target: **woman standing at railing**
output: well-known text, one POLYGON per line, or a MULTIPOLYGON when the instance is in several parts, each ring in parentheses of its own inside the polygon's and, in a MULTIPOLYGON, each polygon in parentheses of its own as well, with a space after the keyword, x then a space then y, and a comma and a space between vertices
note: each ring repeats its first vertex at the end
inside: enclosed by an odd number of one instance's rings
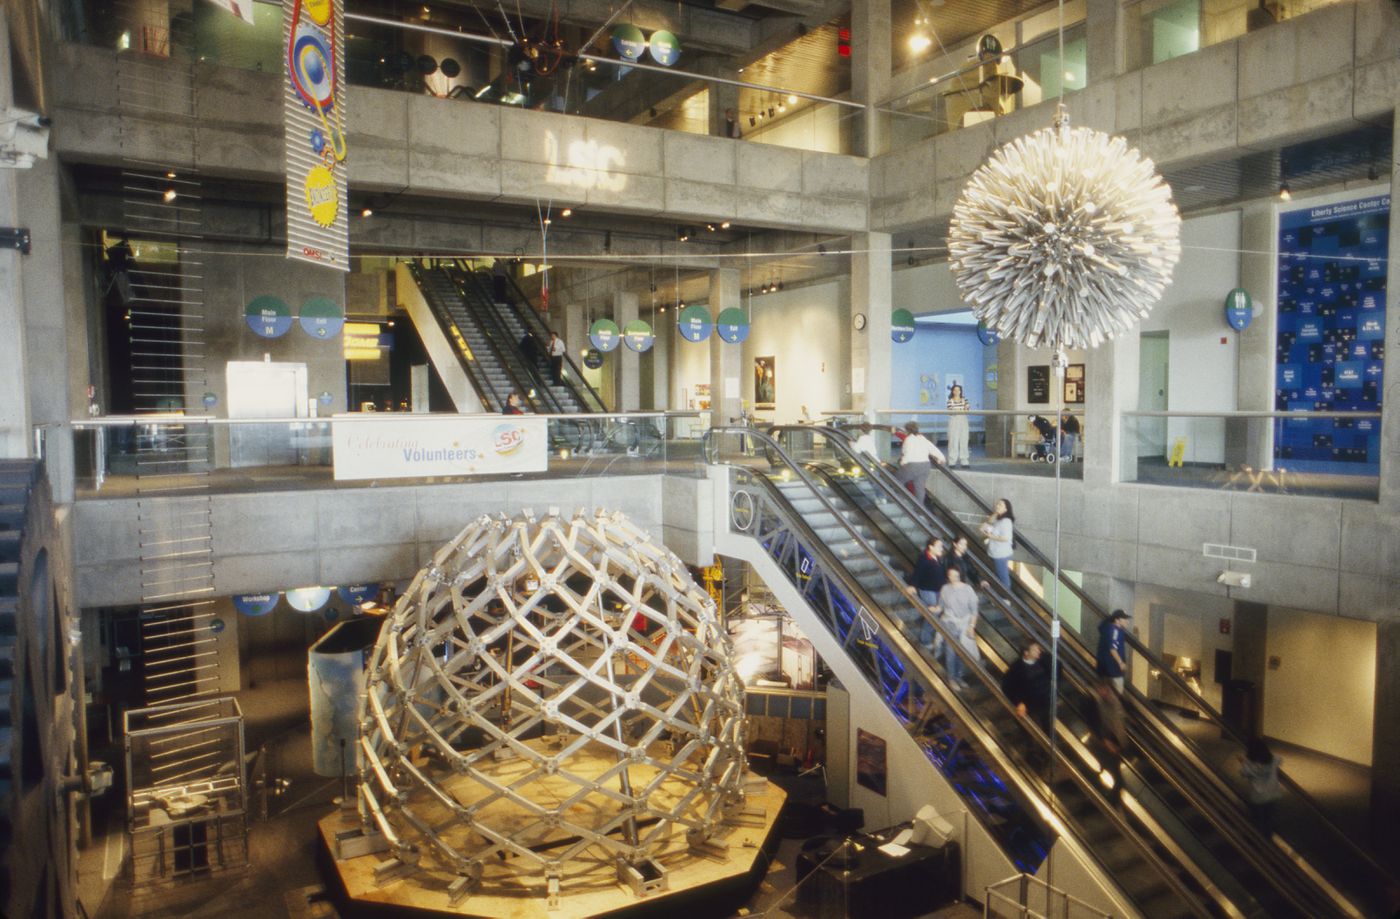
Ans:
POLYGON ((950 468, 970 468, 968 445, 969 437, 968 402, 964 395, 963 387, 955 382, 951 387, 946 406, 949 412, 958 413, 948 415, 948 463, 950 468))
POLYGON ((993 512, 981 526, 980 530, 987 539, 987 550, 994 563, 998 580, 1009 590, 1011 586, 1010 564, 1014 549, 1014 513, 1010 501, 1002 497, 996 501, 993 512))

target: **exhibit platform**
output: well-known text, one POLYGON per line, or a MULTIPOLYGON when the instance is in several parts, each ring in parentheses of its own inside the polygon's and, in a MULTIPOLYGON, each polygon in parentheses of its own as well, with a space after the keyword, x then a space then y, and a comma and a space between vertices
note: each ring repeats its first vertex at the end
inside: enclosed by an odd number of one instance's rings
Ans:
POLYGON ((377 885, 374 868, 390 854, 370 854, 336 861, 336 836, 359 825, 354 811, 338 811, 318 821, 320 844, 317 852, 342 917, 432 916, 487 917, 494 919, 569 919, 606 916, 622 919, 728 916, 749 899, 762 881, 779 840, 776 828, 787 794, 772 782, 764 782, 761 791, 750 791, 746 799, 751 808, 762 808, 762 818, 722 828, 718 838, 728 846, 724 862, 692 854, 679 830, 659 850, 654 858, 666 871, 667 889, 640 898, 618 880, 615 867, 601 858, 584 864, 563 876, 557 908, 549 908, 544 875, 520 876, 509 860, 486 865, 479 887, 453 907, 447 890, 455 876, 444 872, 426 870, 377 885))

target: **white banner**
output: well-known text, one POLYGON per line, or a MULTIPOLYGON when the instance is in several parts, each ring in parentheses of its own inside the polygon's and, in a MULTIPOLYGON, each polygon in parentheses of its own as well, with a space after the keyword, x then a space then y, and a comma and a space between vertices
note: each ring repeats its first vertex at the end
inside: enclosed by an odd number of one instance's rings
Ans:
POLYGON ((495 415, 433 419, 429 416, 379 417, 372 421, 338 415, 332 424, 335 480, 410 478, 434 476, 488 475, 546 471, 548 467, 548 444, 547 419, 534 417, 495 415))
POLYGON ((254 25, 254 0, 210 0, 213 4, 231 13, 248 25, 254 25))

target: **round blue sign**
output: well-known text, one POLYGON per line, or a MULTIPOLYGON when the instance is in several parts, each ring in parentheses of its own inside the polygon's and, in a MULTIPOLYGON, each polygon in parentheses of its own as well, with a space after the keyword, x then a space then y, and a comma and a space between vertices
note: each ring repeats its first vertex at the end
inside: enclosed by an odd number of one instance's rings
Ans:
POLYGON ((1228 324, 1236 331, 1242 331, 1249 326, 1253 318, 1253 305, 1249 293, 1241 288, 1234 288, 1227 296, 1225 300, 1225 317, 1228 324))
POLYGON ((287 334, 293 323, 291 311, 287 304, 279 298, 266 295, 255 298, 245 309, 245 317, 248 325, 258 335, 265 338, 277 338, 287 334))
POLYGON ((680 311, 677 322, 678 331, 685 340, 692 342, 699 342, 708 338, 712 327, 710 314, 704 306, 693 305, 684 308, 680 311))
POLYGON ((589 369, 596 370, 603 366, 604 360, 602 352, 595 348, 589 348, 585 354, 583 360, 584 366, 589 369))
POLYGON ((680 47, 676 36, 668 31, 658 30, 652 34, 648 43, 651 56, 655 62, 663 66, 671 66, 680 58, 680 47))
POLYGON ((638 319, 629 322, 623 330, 623 339, 628 348, 639 353, 649 350, 655 341, 651 326, 644 320, 638 319))
POLYGON ((988 326, 983 322, 979 321, 977 325, 977 336, 980 342, 985 346, 991 346, 997 344, 1000 340, 1000 336, 996 330, 988 326))
POLYGON ((621 24, 614 28, 612 35, 612 43, 615 50, 624 61, 637 62, 647 49, 648 43, 641 29, 634 24, 621 24))
POLYGON ((377 590, 375 585, 354 585, 352 586, 338 587, 336 592, 343 601, 354 607, 358 607, 361 603, 373 598, 376 594, 377 590))
POLYGON ((276 606, 281 594, 273 593, 271 594, 241 595, 232 598, 236 610, 244 615, 253 616, 262 616, 272 611, 276 606))
POLYGON ((332 338, 340 332, 344 324, 344 312, 338 303, 326 296, 309 298, 302 306, 299 318, 300 324, 304 331, 314 338, 323 339, 332 338))
POLYGON ((748 336, 750 327, 747 315, 741 308, 732 307, 721 311, 716 320, 715 331, 722 340, 729 343, 742 343, 748 336))

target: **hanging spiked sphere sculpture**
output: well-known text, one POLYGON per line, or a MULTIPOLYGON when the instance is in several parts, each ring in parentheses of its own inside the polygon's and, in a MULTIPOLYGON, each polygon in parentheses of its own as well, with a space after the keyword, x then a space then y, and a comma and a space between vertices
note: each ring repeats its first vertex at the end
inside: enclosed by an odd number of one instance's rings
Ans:
POLYGON ((953 278, 977 318, 1000 335, 1031 347, 1092 348, 1143 319, 1163 293, 1180 255, 1180 219, 1167 184, 1156 172, 1154 164, 1122 139, 1085 128, 1072 128, 1062 105, 1052 126, 1005 144, 973 174, 954 210, 948 239, 953 278))

